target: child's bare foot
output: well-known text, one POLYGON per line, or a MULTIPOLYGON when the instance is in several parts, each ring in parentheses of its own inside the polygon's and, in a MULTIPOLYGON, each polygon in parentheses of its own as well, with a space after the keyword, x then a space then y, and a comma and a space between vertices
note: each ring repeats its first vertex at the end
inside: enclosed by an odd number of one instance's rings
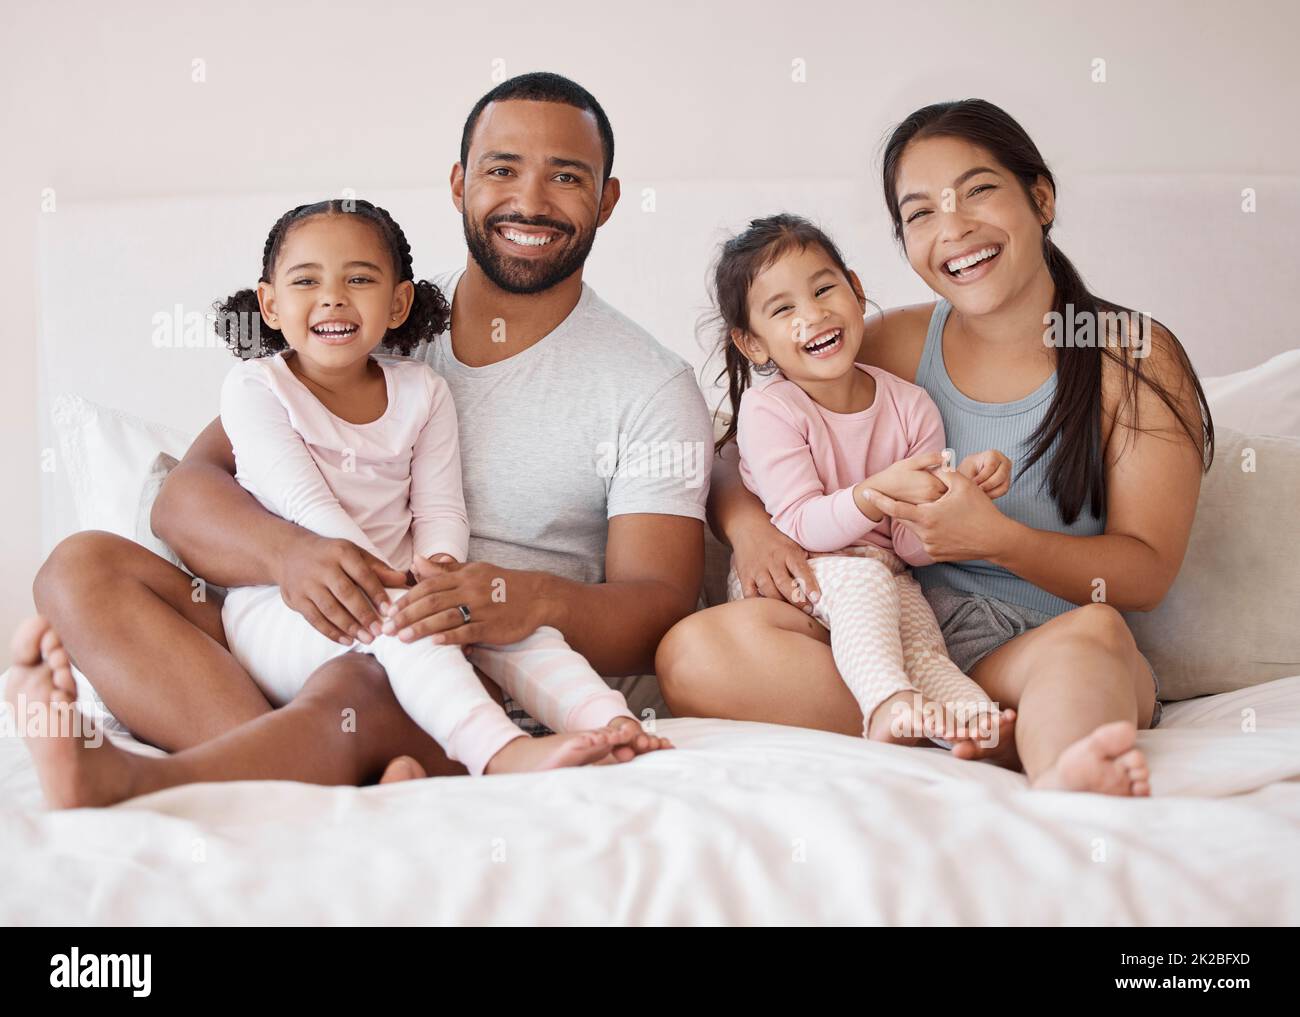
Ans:
POLYGON ((380 785, 416 779, 423 779, 427 777, 427 773, 419 762, 412 757, 404 755, 397 757, 390 761, 379 781, 380 785))
POLYGON ((1090 734, 1066 748, 1054 764, 1031 783, 1035 789, 1084 791, 1120 796, 1150 796, 1150 778, 1144 754, 1136 747, 1137 727, 1130 721, 1116 721, 1099 726, 1090 734))
POLYGON ((986 761, 1009 769, 1018 770, 1020 765, 1015 739, 1016 712, 1009 708, 1000 711, 990 710, 968 715, 963 722, 959 716, 959 732, 964 730, 968 736, 963 738, 949 739, 946 734, 942 736, 952 744, 953 757, 969 760, 986 761))
POLYGON ((496 753, 487 764, 484 773, 489 774, 536 771, 585 765, 599 762, 610 756, 615 747, 624 746, 633 738, 633 732, 626 729, 617 731, 607 728, 537 737, 526 736, 512 740, 496 753))
POLYGON ((54 809, 109 805, 133 796, 134 772, 131 755, 111 744, 76 707, 77 694, 69 659, 56 633, 45 618, 36 615, 19 624, 11 643, 13 662, 4 696, 14 711, 15 725, 23 732, 25 743, 33 758, 47 804, 54 809))
POLYGON ((866 735, 869 740, 904 745, 916 745, 924 738, 938 733, 933 724, 927 721, 927 715, 933 721, 935 704, 916 691, 908 689, 895 693, 878 705, 872 713, 866 735))
POLYGON ((651 752, 675 748, 667 738, 653 735, 643 729, 639 722, 630 717, 620 716, 611 721, 607 726, 609 730, 631 732, 632 738, 625 744, 618 744, 611 750, 611 762, 626 762, 637 756, 651 752))

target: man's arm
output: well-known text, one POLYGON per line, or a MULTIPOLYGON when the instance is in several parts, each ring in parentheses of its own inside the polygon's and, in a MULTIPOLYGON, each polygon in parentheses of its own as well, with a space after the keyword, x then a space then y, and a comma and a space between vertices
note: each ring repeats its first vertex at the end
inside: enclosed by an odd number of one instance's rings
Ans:
POLYGON ((275 564, 283 559, 302 529, 266 511, 234 478, 235 462, 232 447, 218 416, 199 434, 181 461, 167 476, 151 511, 152 532, 170 546, 194 573, 222 586, 272 585, 278 582, 275 564))
POLYGON ((577 582, 546 574, 542 580, 541 592, 548 609, 545 622, 561 631, 572 648, 584 655, 599 674, 606 676, 653 674, 655 652, 664 635, 678 621, 696 609, 703 578, 703 524, 695 518, 653 514, 628 514, 610 518, 606 554, 606 581, 597 585, 577 582))
POLYGON ((582 583, 539 571, 505 569, 490 562, 430 564, 430 575, 408 592, 384 624, 384 631, 406 642, 427 638, 438 644, 467 646, 476 643, 507 645, 526 638, 543 625, 552 627, 603 676, 652 674, 655 650, 666 631, 697 607, 703 572, 703 524, 698 518, 654 513, 628 513, 610 517, 606 546, 605 583, 582 583), (465 622, 457 605, 468 607, 472 620, 465 622))
POLYGON ((232 447, 218 417, 201 432, 176 468, 168 475, 150 513, 153 532, 173 549, 193 572, 221 586, 280 585, 288 603, 331 639, 361 638, 361 628, 380 623, 371 603, 385 600, 384 585, 403 587, 406 578, 347 541, 323 538, 268 512, 234 480, 235 462, 232 447))

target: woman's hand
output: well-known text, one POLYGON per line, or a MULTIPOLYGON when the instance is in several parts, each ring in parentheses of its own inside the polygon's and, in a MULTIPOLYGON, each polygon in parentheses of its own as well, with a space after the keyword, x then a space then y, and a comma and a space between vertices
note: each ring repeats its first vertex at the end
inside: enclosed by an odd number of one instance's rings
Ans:
POLYGON ((932 502, 944 494, 946 487, 936 476, 934 470, 942 464, 942 452, 931 452, 918 454, 898 461, 862 482, 864 488, 884 494, 892 499, 917 504, 932 502))
POLYGON ((877 491, 867 492, 866 497, 883 512, 915 534, 928 554, 937 562, 994 559, 1013 539, 1017 524, 999 511, 986 492, 964 473, 960 471, 939 471, 936 475, 947 489, 938 500, 927 504, 914 505, 894 499, 877 491))
POLYGON ((958 472, 969 478, 991 498, 998 498, 1005 494, 1009 488, 1012 470, 1012 461, 999 450, 992 449, 967 456, 958 467, 958 472))
POLYGON ((783 599, 809 613, 820 594, 814 573, 808 563, 808 551, 765 520, 761 525, 756 525, 733 542, 734 565, 744 597, 761 597, 783 599))

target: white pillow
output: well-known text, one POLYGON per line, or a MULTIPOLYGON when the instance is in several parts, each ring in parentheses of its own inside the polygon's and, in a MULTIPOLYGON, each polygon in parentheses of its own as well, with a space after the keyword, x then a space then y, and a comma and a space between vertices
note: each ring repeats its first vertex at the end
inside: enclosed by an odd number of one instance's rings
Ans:
POLYGON ((1162 700, 1174 701, 1239 689, 1300 673, 1300 629, 1295 622, 1300 593, 1300 438, 1240 433, 1216 423, 1216 459, 1203 482, 1187 550, 1178 577, 1160 605, 1153 612, 1126 615, 1136 641, 1160 677, 1162 700))
POLYGON ((1300 437, 1300 349, 1294 349, 1278 355, 1255 367, 1225 376, 1201 380, 1216 425, 1247 434, 1265 434, 1300 437))
MULTIPOLYGON (((156 495, 160 452, 176 459, 184 455, 194 437, 186 432, 101 406, 75 395, 61 395, 53 401, 52 414, 62 462, 70 483, 78 529, 105 530, 133 540, 140 540, 139 524, 145 487, 151 484, 156 495)), ((149 533, 146 514, 145 533, 149 533)))

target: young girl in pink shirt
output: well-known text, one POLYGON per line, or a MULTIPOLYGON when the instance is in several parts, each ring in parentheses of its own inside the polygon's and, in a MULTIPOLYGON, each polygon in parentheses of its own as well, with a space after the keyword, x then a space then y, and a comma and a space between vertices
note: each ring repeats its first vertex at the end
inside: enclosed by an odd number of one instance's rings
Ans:
MULTIPOLYGON (((934 500, 947 489, 938 470, 950 469, 939 410, 924 390, 880 369, 855 363, 863 338, 866 300, 860 283, 828 236, 805 219, 785 214, 752 221, 746 230, 724 244, 713 276, 733 419, 717 447, 737 439, 742 480, 763 502, 775 526, 816 556, 809 560, 822 592, 811 604, 812 616, 829 629, 835 665, 861 708, 866 738, 915 744, 923 736, 992 745, 1010 734, 1014 711, 998 711, 981 688, 950 661, 935 617, 907 566, 932 562, 916 536, 872 504, 873 491, 910 504, 934 500), (752 383, 755 371, 767 380, 752 383)), ((958 467, 995 499, 1008 490, 1011 464, 999 451, 971 455, 958 467)), ((732 601, 754 591, 742 591, 733 567, 727 581, 732 601)))
MULTIPOLYGON (((373 359, 377 347, 403 355, 446 330, 450 308, 436 286, 414 280, 409 244, 389 213, 363 200, 302 205, 281 217, 267 238, 258 288, 240 291, 219 307, 218 330, 245 360, 228 375, 221 396, 221 420, 234 449, 237 480, 269 510, 323 536, 347 540, 392 567, 422 579, 466 558, 470 532, 462 491, 456 412, 447 383, 422 362, 373 359)), ((405 643, 378 630, 334 643, 283 601, 277 586, 232 588, 223 603, 222 620, 230 650, 275 706, 291 700, 321 663, 352 649, 372 653, 385 667, 395 695, 407 713, 473 774, 534 770, 602 761, 620 761, 670 744, 644 733, 624 701, 552 627, 542 627, 517 644, 472 647, 473 660, 533 716, 560 734, 530 739, 488 694, 462 648, 421 639, 405 643)), ((407 591, 389 589, 393 602, 407 591)))

